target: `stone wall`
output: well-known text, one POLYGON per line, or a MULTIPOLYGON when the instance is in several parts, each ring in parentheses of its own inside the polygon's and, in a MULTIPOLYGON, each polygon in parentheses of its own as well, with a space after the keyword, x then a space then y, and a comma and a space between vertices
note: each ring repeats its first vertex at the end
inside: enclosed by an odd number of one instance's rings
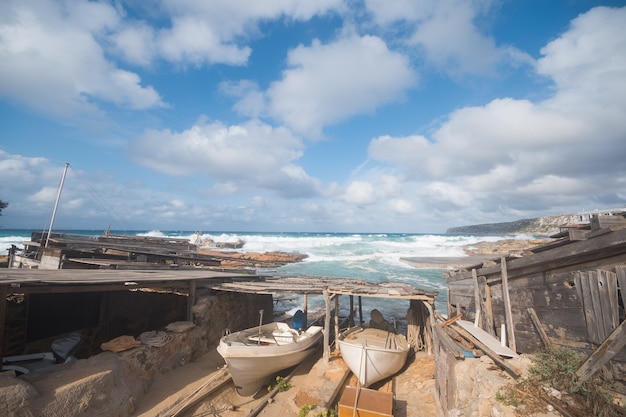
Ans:
POLYGON ((58 365, 53 372, 17 376, 12 372, 0 373, 0 415, 12 417, 33 416, 109 416, 126 417, 132 415, 139 400, 145 394, 157 377, 181 366, 186 366, 216 347, 220 337, 226 328, 234 331, 253 326, 259 323, 259 310, 264 310, 264 323, 272 320, 272 297, 268 295, 256 295, 233 293, 219 293, 199 289, 196 303, 192 309, 196 326, 190 330, 181 333, 167 332, 172 341, 160 348, 143 345, 119 353, 103 352, 86 359, 79 359, 74 364, 58 365))

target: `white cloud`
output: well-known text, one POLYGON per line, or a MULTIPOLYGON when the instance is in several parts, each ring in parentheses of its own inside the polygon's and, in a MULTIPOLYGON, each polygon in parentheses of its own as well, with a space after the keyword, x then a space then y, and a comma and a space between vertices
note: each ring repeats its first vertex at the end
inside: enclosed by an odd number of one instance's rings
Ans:
POLYGON ((281 80, 273 83, 267 91, 270 115, 299 133, 311 137, 319 136, 323 127, 337 122, 358 114, 371 113, 381 105, 400 100, 407 89, 415 84, 416 77, 407 58, 400 54, 389 50, 383 40, 377 37, 349 35, 326 45, 316 40, 308 47, 300 46, 289 52, 286 69, 281 80))
POLYGON ((198 124, 185 131, 179 132, 148 130, 132 144, 130 149, 133 156, 139 163, 160 172, 175 176, 205 175, 217 181, 227 183, 216 186, 219 191, 229 193, 254 186, 273 190, 284 195, 293 197, 313 193, 317 186, 316 180, 308 176, 304 170, 294 163, 302 154, 302 143, 286 129, 272 127, 255 120, 239 125, 227 126, 219 122, 198 124))
POLYGON ((456 111, 432 133, 431 140, 421 136, 396 137, 382 136, 370 141, 369 156, 372 160, 403 167, 407 183, 428 191, 423 197, 442 210, 468 206, 472 204, 490 209, 498 202, 500 211, 510 207, 536 207, 538 201, 549 207, 559 200, 568 201, 571 195, 612 195, 623 186, 618 183, 626 174, 626 163, 623 158, 626 153, 626 55, 626 33, 620 29, 626 19, 626 9, 597 8, 575 19, 570 29, 543 49, 544 56, 538 63, 538 72, 555 80, 556 88, 552 97, 536 102, 507 98, 495 99, 483 106, 467 107, 456 111), (591 186, 587 178, 595 178, 591 186))
POLYGON ((151 87, 142 86, 139 78, 136 74, 117 68, 115 64, 107 59, 98 39, 117 26, 120 18, 114 9, 105 4, 84 1, 64 2, 39 1, 35 2, 5 1, 0 7, 0 95, 35 108, 47 114, 65 117, 96 110, 93 101, 104 100, 120 106, 141 109, 163 105, 158 93, 151 87))
POLYGON ((264 21, 282 19, 301 21, 310 19, 314 16, 323 15, 343 10, 343 2, 339 0, 330 0, 311 2, 295 2, 288 0, 268 0, 260 2, 252 2, 240 0, 216 0, 208 2, 197 0, 165 0, 160 3, 162 15, 168 20, 169 26, 149 27, 147 22, 128 22, 125 27, 112 37, 120 55, 135 64, 146 65, 157 59, 162 59, 185 66, 191 64, 196 66, 219 63, 231 65, 245 65, 252 51, 244 42, 260 35, 259 24, 264 21))
POLYGON ((375 22, 381 26, 390 27, 398 26, 398 21, 408 26, 413 32, 408 38, 408 43, 417 47, 427 62, 454 77, 470 74, 481 75, 485 74, 494 75, 497 67, 504 63, 516 64, 523 63, 529 64, 533 61, 528 55, 510 46, 498 46, 493 37, 483 33, 476 23, 478 17, 489 11, 493 1, 441 0, 422 0, 412 1, 406 0, 390 2, 382 0, 366 0, 365 3, 375 22))
POLYGON ((349 204, 360 205, 372 205, 391 198, 400 194, 402 190, 402 186, 399 180, 395 176, 383 174, 376 172, 370 174, 371 180, 354 180, 350 182, 341 196, 341 200, 349 204))
POLYGON ((376 202, 374 188, 369 182, 361 181, 354 181, 350 183, 346 189, 345 194, 343 199, 346 203, 350 204, 359 205, 365 205, 372 204, 376 202))
POLYGON ((405 215, 414 213, 415 209, 413 202, 409 200, 402 198, 390 199, 388 206, 391 210, 396 213, 405 215))

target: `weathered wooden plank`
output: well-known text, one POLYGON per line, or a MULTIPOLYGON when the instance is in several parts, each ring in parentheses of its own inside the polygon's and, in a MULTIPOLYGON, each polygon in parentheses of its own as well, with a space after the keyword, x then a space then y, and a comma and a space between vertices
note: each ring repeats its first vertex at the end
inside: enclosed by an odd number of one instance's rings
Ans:
MULTIPOLYGON (((611 231, 602 235, 581 241, 572 242, 564 246, 509 261, 507 267, 510 279, 538 272, 567 268, 578 269, 578 265, 594 262, 601 258, 604 265, 609 265, 609 259, 614 258, 611 262, 618 263, 623 263, 626 258, 626 228, 618 230, 611 231)), ((478 275, 485 275, 490 283, 492 279, 500 279, 500 266, 487 266, 477 270, 478 275)), ((470 271, 457 271, 451 276, 445 276, 449 282, 471 278, 470 271)))
POLYGON ((599 348, 595 350, 591 356, 586 360, 576 372, 577 384, 578 387, 587 380, 599 369, 616 355, 626 344, 626 321, 623 321, 607 339, 603 342, 599 348))
POLYGON ((520 377, 520 370, 516 367, 500 357, 500 355, 495 352, 488 346, 484 343, 479 340, 474 336, 462 327, 457 323, 453 323, 452 326, 459 334, 476 345, 479 348, 497 364, 503 368, 508 373, 515 378, 520 377))
POLYGON ((576 286, 581 289, 582 297, 581 299, 585 315, 585 319, 587 330, 587 334, 590 341, 594 343, 598 343, 599 337, 597 332, 598 324, 596 321, 596 317, 594 313, 589 276, 588 272, 578 272, 576 275, 576 286))
POLYGON ((483 322, 485 330, 490 334, 495 336, 494 320, 492 303, 491 288, 487 283, 486 279, 483 275, 478 278, 479 287, 480 289, 481 299, 484 300, 482 309, 484 313, 483 314, 484 320, 483 322))
POLYGON ((330 295, 327 290, 323 290, 323 294, 325 302, 325 322, 323 332, 324 343, 323 350, 323 356, 327 364, 330 360, 330 331, 331 309, 331 302, 330 295))
POLYGON ((602 271, 602 274, 606 283, 607 294, 610 308, 610 315, 611 333, 619 324, 619 299, 617 283, 617 277, 615 273, 610 271, 602 271))
MULTIPOLYGON (((453 324, 456 324, 464 329, 471 334, 477 339, 490 348, 492 351, 501 356, 512 357, 516 357, 518 356, 516 352, 509 348, 501 345, 500 341, 480 328, 475 326, 471 322, 463 320, 458 320, 453 324)), ((457 328, 453 327, 455 329, 457 328)))
MULTIPOLYGON (((570 339, 576 341, 589 341, 584 315, 579 309, 564 309, 534 308, 535 311, 541 319, 545 332, 553 339, 570 339)), ((529 326, 527 330, 534 331, 534 325, 529 320, 529 326)), ((526 324, 525 321, 515 326, 518 332, 522 326, 520 324, 526 324)))
POLYGON ((626 306, 626 265, 620 265, 615 267, 617 279, 618 281, 619 291, 621 295, 622 303, 622 305, 626 306))
POLYGON ((465 356, 460 346, 451 338, 449 334, 444 331, 440 326, 436 326, 432 329, 437 336, 438 342, 442 344, 448 352, 458 359, 464 359, 465 356))
POLYGON ((611 301, 609 291, 609 284, 604 270, 597 270, 596 273, 597 285, 600 305, 601 309, 600 313, 601 315, 599 319, 600 320, 604 330, 602 342, 609 336, 616 326, 613 325, 613 315, 611 309, 611 301))
MULTIPOLYGON (((482 299, 481 299, 476 270, 472 268, 472 273, 474 288, 474 295, 475 317, 480 319, 482 307, 481 308, 482 303, 482 299)), ((482 327, 482 323, 480 323, 475 320, 475 324, 482 327)))
POLYGON ((544 345, 545 349, 549 349, 553 346, 543 327, 535 311, 532 307, 528 307, 527 311, 544 345))
POLYGON ((516 347, 516 343, 514 325, 513 317, 511 309, 511 305, 509 288, 507 266, 506 258, 504 256, 501 258, 502 290, 504 302, 505 313, 505 317, 507 329, 507 337, 508 343, 510 348, 515 352, 517 351, 516 347))
POLYGON ((606 333, 606 329, 604 325, 604 318, 602 304, 602 299, 600 293, 600 286, 597 271, 588 271, 587 275, 588 279, 591 296, 593 315, 596 323, 596 327, 594 343, 600 344, 605 340, 609 333, 606 333))

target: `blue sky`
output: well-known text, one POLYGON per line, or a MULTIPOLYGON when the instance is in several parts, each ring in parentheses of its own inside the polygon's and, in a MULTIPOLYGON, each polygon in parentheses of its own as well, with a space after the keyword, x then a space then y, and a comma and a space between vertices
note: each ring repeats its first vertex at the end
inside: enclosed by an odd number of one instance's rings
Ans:
POLYGON ((94 1, 4 0, 0 7, 0 199, 9 203, 0 218, 2 228, 44 228, 48 226, 64 164, 70 165, 54 226, 68 229, 145 229, 222 231, 443 232, 449 227, 626 206, 626 1, 544 0, 378 0, 258 1, 226 0, 94 1))

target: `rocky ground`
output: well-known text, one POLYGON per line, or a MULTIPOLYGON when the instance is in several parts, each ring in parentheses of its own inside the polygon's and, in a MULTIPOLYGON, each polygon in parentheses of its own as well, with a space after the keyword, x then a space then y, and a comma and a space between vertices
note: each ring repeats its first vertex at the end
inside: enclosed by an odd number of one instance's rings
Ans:
POLYGON ((488 255, 505 255, 522 256, 528 254, 531 248, 551 242, 553 239, 546 238, 544 239, 533 239, 529 240, 513 239, 506 239, 493 242, 482 241, 474 244, 465 245, 463 248, 468 256, 488 255))

